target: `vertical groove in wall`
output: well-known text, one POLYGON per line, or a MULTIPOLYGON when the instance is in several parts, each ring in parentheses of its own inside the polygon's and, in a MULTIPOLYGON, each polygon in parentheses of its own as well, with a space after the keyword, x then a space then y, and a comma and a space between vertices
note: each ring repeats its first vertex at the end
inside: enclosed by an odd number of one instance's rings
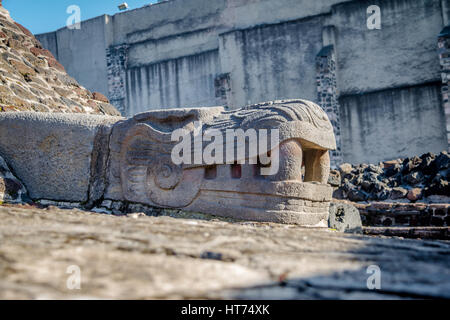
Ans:
POLYGON ((108 81, 108 97, 110 101, 118 110, 123 115, 127 115, 127 94, 129 88, 127 85, 127 63, 128 45, 120 45, 107 48, 106 53, 106 57, 108 81))
POLYGON ((136 67, 127 71, 131 74, 130 95, 131 93, 130 101, 133 101, 133 105, 129 105, 127 114, 132 115, 150 110, 183 107, 196 107, 215 106, 217 101, 216 96, 215 79, 220 73, 220 66, 218 54, 218 50, 213 50, 198 54, 136 67))
POLYGON ((59 50, 58 45, 57 32, 55 32, 54 35, 55 47, 55 51, 54 55, 57 60, 59 60, 59 50))
POLYGON ((336 58, 333 45, 325 46, 318 55, 316 60, 317 72, 317 80, 318 102, 319 104, 327 114, 333 126, 336 139, 337 150, 330 151, 331 165, 335 167, 342 163, 343 161, 341 138, 340 108, 337 95, 336 64, 336 58))

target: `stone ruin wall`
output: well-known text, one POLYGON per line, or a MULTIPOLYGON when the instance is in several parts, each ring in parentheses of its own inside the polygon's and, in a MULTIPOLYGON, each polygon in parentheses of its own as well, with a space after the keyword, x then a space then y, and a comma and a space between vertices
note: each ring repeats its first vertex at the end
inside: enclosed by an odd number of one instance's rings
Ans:
POLYGON ((67 74, 64 68, 49 51, 43 48, 41 44, 26 28, 12 20, 8 11, 3 8, 0 0, 0 112, 22 112, 26 111, 101 114, 108 115, 118 115, 117 110, 110 104, 105 96, 99 93, 92 93, 83 87, 74 79, 67 74))
MULTIPOLYGON (((7 103, 0 114, 0 205, 2 246, 0 254, 4 259, 0 296, 7 299, 16 298, 115 298, 130 298, 253 299, 263 296, 296 299, 325 298, 449 298, 448 264, 449 249, 445 242, 416 241, 363 236, 349 237, 329 229, 319 230, 272 224, 245 223, 230 219, 177 210, 156 208, 144 204, 110 200, 101 197, 105 187, 110 131, 116 122, 122 122, 123 118, 91 114, 118 114, 101 94, 90 93, 65 74, 61 65, 21 26, 11 22, 0 7, 0 31, 5 34, 0 42, 2 62, 0 70, 4 76, 1 99, 12 99, 14 104, 7 103), (93 284, 87 291, 71 294, 60 285, 67 283, 67 261, 83 270, 83 282, 93 284), (368 294, 365 290, 367 264, 383 265, 383 291, 368 294), (62 107, 45 104, 45 111, 39 108, 41 93, 34 91, 37 80, 51 91, 50 98, 62 107), (85 210, 125 216, 110 219, 85 210), (323 290, 323 283, 335 283, 338 276, 343 276, 344 281, 323 290), (13 79, 24 91, 11 93, 13 79), (153 278, 152 283, 141 288, 143 278, 153 278), (55 271, 42 278, 43 266, 55 271), (28 100, 23 93, 28 91, 36 95, 28 100), (21 39, 27 49, 18 47, 17 38, 21 39), (423 272, 410 272, 417 264, 423 272), (49 255, 49 245, 59 255, 49 255), (197 220, 171 219, 161 216, 167 216, 197 220), (110 279, 127 279, 118 284, 110 279), (14 174, 22 178, 30 192, 14 174), (17 105, 20 99, 30 105, 17 105), (24 110, 49 112, 10 112, 24 110), (53 206, 74 209, 61 210, 53 206), (273 246, 275 237, 280 244, 273 246), (102 266, 97 265, 91 261, 100 261, 102 266), (9 157, 7 164, 1 156, 9 157), (74 225, 83 226, 75 231, 74 225)), ((352 196, 365 196, 369 200, 387 200, 386 195, 392 196, 395 202, 353 203, 361 214, 344 200, 330 204, 330 218, 342 219, 343 209, 346 223, 352 210, 359 221, 358 227, 349 231, 368 234, 426 239, 450 239, 450 204, 419 202, 423 196, 448 194, 450 156, 444 152, 438 155, 426 154, 420 157, 385 162, 377 166, 347 164, 340 167, 338 180, 336 170, 328 182, 343 191, 352 183, 352 196), (384 189, 379 191, 380 183, 385 183, 384 189)), ((334 47, 327 44, 317 57, 318 100, 323 104, 339 135, 339 96, 334 47)), ((108 51, 110 66, 117 66, 108 70, 111 101, 122 110, 126 110, 127 96, 124 86, 127 73, 128 44, 108 51)), ((234 78, 228 73, 222 73, 213 79, 215 97, 222 103, 234 98, 231 93, 234 78)), ((444 31, 439 38, 440 57, 442 68, 442 93, 447 115, 447 39, 444 31)), ((217 51, 208 51, 212 58, 217 57, 217 51)), ((335 159, 341 156, 342 148, 334 154, 335 159)), ((437 92, 432 83, 430 92, 437 92)), ((419 84, 414 90, 423 90, 419 84)))
POLYGON ((358 1, 297 1, 289 0, 273 1, 259 0, 250 2, 237 0, 172 0, 110 16, 103 16, 83 22, 81 30, 75 32, 66 28, 50 33, 38 35, 38 39, 56 56, 73 76, 90 89, 104 93, 125 116, 152 109, 197 106, 227 105, 232 108, 268 100, 302 97, 321 104, 335 126, 338 149, 332 156, 333 162, 371 163, 430 152, 438 153, 448 149, 448 112, 443 110, 446 99, 445 82, 445 32, 440 37, 440 56, 438 52, 438 36, 448 22, 449 10, 448 0, 378 0, 371 3, 381 7, 381 30, 368 30, 367 25, 367 3, 358 1), (78 47, 77 55, 72 54, 72 47, 78 47), (86 38, 91 39, 90 46, 86 45, 86 38), (444 71, 441 78, 441 64, 444 71))

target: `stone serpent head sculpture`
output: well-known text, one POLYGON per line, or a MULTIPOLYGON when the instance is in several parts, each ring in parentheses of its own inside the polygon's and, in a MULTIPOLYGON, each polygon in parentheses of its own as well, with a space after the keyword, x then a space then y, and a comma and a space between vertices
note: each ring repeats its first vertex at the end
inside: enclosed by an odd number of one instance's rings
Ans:
POLYGON ((159 207, 181 209, 246 220, 316 225, 327 220, 329 204, 332 196, 332 189, 327 183, 330 166, 329 151, 336 147, 333 129, 328 117, 318 105, 304 100, 282 100, 253 105, 237 110, 227 111, 222 107, 152 111, 137 115, 114 126, 110 143, 110 165, 109 186, 105 198, 146 204, 159 207), (185 136, 182 158, 189 161, 180 162, 174 161, 174 150, 181 141, 174 138, 174 132, 182 130, 185 136), (207 161, 205 154, 211 154, 215 161, 207 161), (266 148, 261 148, 261 137, 265 138, 266 148), (204 136, 210 136, 207 143, 204 136))

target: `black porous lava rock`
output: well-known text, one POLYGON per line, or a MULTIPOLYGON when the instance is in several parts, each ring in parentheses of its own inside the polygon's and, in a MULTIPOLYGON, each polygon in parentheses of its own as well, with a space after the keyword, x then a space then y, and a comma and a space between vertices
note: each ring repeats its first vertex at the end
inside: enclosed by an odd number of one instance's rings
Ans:
POLYGON ((351 200, 355 202, 397 200, 408 201, 414 202, 417 197, 408 196, 408 194, 412 195, 416 189, 424 190, 420 198, 432 196, 446 196, 450 197, 450 156, 445 150, 439 154, 427 153, 422 155, 409 158, 387 161, 377 165, 373 164, 365 164, 353 165, 346 163, 340 166, 338 170, 332 170, 329 182, 333 187, 337 188, 333 195, 335 199, 351 200), (339 176, 338 171, 340 174, 340 185, 338 184, 339 176))

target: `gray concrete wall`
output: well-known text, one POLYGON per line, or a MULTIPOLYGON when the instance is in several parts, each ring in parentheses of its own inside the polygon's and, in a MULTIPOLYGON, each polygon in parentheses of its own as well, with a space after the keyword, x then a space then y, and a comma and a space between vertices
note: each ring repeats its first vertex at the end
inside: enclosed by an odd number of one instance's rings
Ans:
POLYGON ((49 33, 41 34, 36 36, 39 41, 41 42, 42 46, 48 50, 53 54, 56 59, 58 59, 58 50, 57 37, 57 33, 55 32, 51 32, 49 33))
POLYGON ((201 107, 202 106, 212 106, 216 104, 214 81, 215 77, 220 73, 218 58, 218 51, 215 50, 195 55, 183 57, 178 59, 170 60, 130 69, 127 73, 127 104, 129 107, 128 116, 148 110, 162 109, 167 108, 175 108, 183 106, 201 107))
POLYGON ((368 30, 366 23, 366 12, 368 1, 355 1, 334 6, 329 22, 335 26, 338 68, 338 86, 341 96, 341 129, 344 160, 354 163, 371 162, 415 155, 431 151, 438 152, 447 149, 445 121, 440 92, 440 67, 437 52, 437 35, 444 26, 441 1, 431 0, 380 0, 369 2, 381 7, 381 30, 368 30), (434 81, 434 85, 423 85, 434 81))
POLYGON ((221 53, 222 71, 231 74, 232 84, 232 100, 228 103, 233 107, 241 107, 247 104, 277 99, 294 98, 301 97, 313 101, 317 100, 316 72, 315 59, 322 46, 322 30, 324 19, 323 15, 314 18, 297 21, 259 27, 227 33, 221 36, 221 53))
POLYGON ((356 164, 367 162, 374 163, 379 161, 419 155, 426 152, 440 152, 447 149, 445 125, 445 119, 441 103, 439 82, 427 85, 376 92, 368 94, 345 96, 340 98, 341 110, 341 136, 344 161, 356 164))
POLYGON ((437 55, 437 36, 444 26, 442 17, 441 4, 440 0, 374 0, 372 1, 357 1, 335 5, 329 23, 334 25, 337 30, 336 34, 338 65, 338 86, 342 95, 380 90, 388 88, 412 85, 433 81, 438 81, 440 77, 440 67, 437 55), (368 5, 378 5, 381 10, 381 30, 368 30, 366 22, 366 12, 368 5))
MULTIPOLYGON (((126 43, 130 44, 130 68, 208 51, 219 48, 219 34, 234 30, 251 28, 244 32, 254 41, 255 32, 264 31, 270 38, 258 43, 246 44, 245 53, 252 55, 252 50, 265 49, 274 53, 293 49, 292 45, 280 45, 280 41, 289 39, 293 34, 283 34, 283 30, 277 30, 277 23, 330 13, 327 24, 334 25, 337 31, 337 50, 339 66, 339 90, 345 95, 439 80, 439 62, 436 58, 436 36, 444 26, 441 0, 380 0, 368 1, 319 0, 315 1, 297 0, 173 0, 117 14, 112 17, 104 16, 83 22, 81 30, 61 29, 54 33, 38 35, 38 39, 58 58, 72 76, 89 89, 107 94, 105 50, 109 45, 126 43), (366 9, 369 4, 378 4, 382 11, 382 30, 368 30, 366 26, 366 9), (276 24, 272 27, 251 29, 262 24, 276 24), (283 35, 277 39, 276 32, 283 35)), ((298 26, 298 41, 306 41, 302 48, 320 43, 317 36, 320 25, 298 26)), ((311 68, 311 58, 304 60, 302 68, 311 68)), ((311 83, 315 80, 306 72, 304 82, 311 83)), ((310 88, 305 88, 306 97, 312 97, 310 88)), ((276 96, 280 91, 273 90, 270 96, 276 96)), ((286 98, 292 90, 288 88, 286 98)), ((225 51, 231 47, 224 46, 225 51)), ((232 52, 224 54, 232 56, 232 52)), ((288 27, 288 33, 293 31, 288 27)), ((313 45, 311 49, 318 49, 313 45)))
POLYGON ((115 34, 114 39, 114 44, 120 44, 126 42, 135 42, 150 39, 157 39, 201 29, 215 28, 222 32, 239 29, 250 28, 258 25, 279 23, 284 21, 295 20, 329 12, 334 4, 350 1, 348 0, 265 0, 173 0, 117 14, 113 18, 115 34))
MULTIPOLYGON (((57 57, 71 75, 90 90, 108 94, 105 49, 111 45, 117 45, 125 43, 134 44, 142 48, 142 42, 149 42, 143 46, 149 48, 159 47, 171 48, 171 51, 162 51, 159 55, 159 60, 166 60, 200 53, 218 48, 218 34, 235 29, 247 28, 262 24, 280 22, 308 17, 330 11, 332 5, 347 0, 280 0, 276 1, 268 0, 171 0, 120 13, 113 16, 103 16, 82 22, 82 30, 70 30, 65 27, 53 33, 37 35, 38 40, 57 57), (203 32, 208 29, 205 44, 197 39, 182 36, 194 31, 203 32), (161 59, 163 53, 175 54, 177 57, 169 56, 161 59), (178 37, 178 41, 167 40, 171 37, 178 37), (186 47, 195 47, 189 52, 185 52, 186 47), (215 37, 215 45, 211 45, 211 37, 215 37)), ((135 55, 137 61, 143 56, 135 55)), ((140 50, 132 47, 131 52, 140 50)))
POLYGON ((59 30, 54 33, 49 33, 37 36, 37 39, 42 43, 44 47, 51 51, 59 61, 65 68, 69 75, 73 76, 77 81, 91 91, 108 94, 107 70, 106 59, 106 49, 109 45, 108 40, 108 29, 111 28, 108 15, 99 17, 82 22, 80 30, 64 28, 59 30))

